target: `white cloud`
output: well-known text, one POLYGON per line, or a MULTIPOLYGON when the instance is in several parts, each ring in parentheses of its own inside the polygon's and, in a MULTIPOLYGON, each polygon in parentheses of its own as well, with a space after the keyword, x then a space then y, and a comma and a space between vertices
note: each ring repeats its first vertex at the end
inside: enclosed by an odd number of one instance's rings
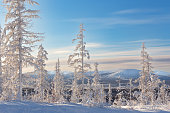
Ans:
POLYGON ((101 17, 97 18, 93 18, 93 17, 91 18, 81 18, 66 20, 72 22, 76 22, 80 23, 82 22, 87 23, 91 23, 95 24, 94 23, 98 24, 109 25, 115 25, 124 24, 126 25, 135 24, 133 25, 138 24, 147 24, 152 23, 156 20, 152 18, 137 19, 129 18, 117 17, 113 17, 99 18, 101 17))
POLYGON ((91 48, 98 48, 106 46, 105 45, 98 43, 87 43, 86 47, 91 48))
POLYGON ((114 14, 128 14, 140 12, 142 10, 136 9, 125 9, 127 10, 122 10, 115 12, 112 13, 114 14))
POLYGON ((154 9, 125 9, 127 10, 122 10, 111 13, 114 14, 107 17, 96 17, 80 18, 74 18, 66 20, 64 21, 71 22, 76 22, 80 23, 82 22, 88 24, 96 24, 97 26, 104 27, 102 28, 108 27, 108 28, 114 25, 132 25, 149 24, 154 24, 165 23, 170 22, 170 16, 169 14, 161 15, 160 15, 156 13, 160 10, 154 9), (123 14, 127 14, 142 13, 152 13, 155 12, 155 14, 149 15, 144 15, 139 18, 138 16, 138 18, 133 16, 133 15, 128 16, 124 16, 123 14))
POLYGON ((127 56, 136 56, 141 52, 137 50, 131 50, 129 51, 112 51, 108 52, 102 51, 100 53, 96 53, 91 55, 93 57, 114 57, 127 56))
MULTIPOLYGON (((93 48, 100 48, 90 53, 91 57, 90 63, 99 62, 100 64, 99 69, 102 70, 124 69, 129 68, 127 69, 133 68, 140 69, 141 65, 140 64, 140 53, 141 49, 140 44, 138 48, 134 47, 134 49, 128 50, 117 51, 112 49, 109 49, 113 46, 117 46, 121 48, 127 48, 125 47, 129 45, 124 44, 123 46, 123 43, 127 43, 126 42, 122 42, 122 44, 115 45, 106 45, 99 43, 88 43, 87 46, 89 46, 88 50, 90 50, 93 48), (107 49, 102 50, 100 49, 105 48, 107 49)), ((154 66, 156 71, 157 70, 169 71, 168 67, 170 62, 170 47, 168 46, 165 46, 161 47, 147 47, 147 50, 152 57, 153 59, 153 68, 154 66)), ((58 57, 60 58, 62 67, 62 70, 74 70, 70 67, 69 67, 67 63, 68 55, 72 54, 74 49, 74 46, 69 46, 67 47, 61 48, 48 50, 49 55, 49 59, 47 62, 47 69, 49 70, 53 70, 55 65, 55 63, 58 57)), ((139 43, 143 41, 143 40, 141 41, 132 41, 132 43, 139 43)), ((149 40, 145 40, 146 41, 151 43, 152 41, 148 39, 149 40)), ((153 41, 157 41, 159 42, 160 40, 156 39, 153 41)))
MULTIPOLYGON (((62 55, 69 54, 70 54, 74 52, 74 50, 75 46, 66 46, 68 47, 59 48, 51 49, 47 49, 47 50, 50 56, 51 55, 59 55, 64 54, 62 55)), ((88 47, 88 49, 93 48, 101 48, 105 46, 107 46, 99 43, 88 43, 87 42, 86 47, 88 47)))
POLYGON ((111 13, 114 14, 128 14, 141 13, 150 13, 157 12, 159 10, 157 9, 124 9, 126 10, 121 10, 111 13))
POLYGON ((47 49, 48 53, 52 55, 56 55, 65 54, 71 53, 74 47, 75 46, 69 46, 67 47, 59 48, 51 49, 47 49))

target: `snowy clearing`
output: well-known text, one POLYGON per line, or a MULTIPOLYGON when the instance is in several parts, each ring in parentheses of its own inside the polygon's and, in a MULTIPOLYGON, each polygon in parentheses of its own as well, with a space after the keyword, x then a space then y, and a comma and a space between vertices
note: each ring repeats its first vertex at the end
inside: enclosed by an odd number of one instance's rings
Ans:
MULTIPOLYGON (((80 104, 54 104, 42 103, 24 102, 0 102, 0 113, 141 113, 141 111, 132 110, 132 109, 127 110, 125 109, 121 109, 110 107, 101 108, 97 107, 91 107, 83 106, 80 104)), ((155 111, 153 112, 162 113, 168 113, 168 111, 155 111)), ((146 109, 142 112, 151 112, 146 109)), ((169 111, 170 113, 170 110, 169 111)))

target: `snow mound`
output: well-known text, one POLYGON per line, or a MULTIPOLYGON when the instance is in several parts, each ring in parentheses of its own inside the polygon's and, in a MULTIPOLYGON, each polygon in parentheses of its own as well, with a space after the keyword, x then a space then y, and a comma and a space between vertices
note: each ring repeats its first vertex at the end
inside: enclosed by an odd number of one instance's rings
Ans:
MULTIPOLYGON (((91 107, 83 106, 80 104, 70 104, 72 103, 66 104, 56 104, 42 103, 24 102, 20 102, 15 101, 11 102, 0 102, 0 113, 133 113, 141 113, 141 111, 138 111, 130 109, 129 110, 125 109, 119 109, 111 107, 111 108, 106 107, 106 108, 95 107, 91 107)), ((169 112, 163 111, 157 111, 157 113, 167 113, 169 112)))

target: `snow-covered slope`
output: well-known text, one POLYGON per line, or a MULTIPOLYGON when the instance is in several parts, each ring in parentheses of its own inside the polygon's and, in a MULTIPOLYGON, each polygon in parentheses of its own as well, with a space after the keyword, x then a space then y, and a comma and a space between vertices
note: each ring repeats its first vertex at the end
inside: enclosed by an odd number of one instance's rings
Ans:
MULTIPOLYGON (((110 108, 107 107, 103 108, 95 107, 91 107, 83 106, 79 104, 48 104, 42 103, 24 102, 0 102, 0 113, 142 113, 142 112, 134 110, 132 112, 132 108, 131 110, 121 109, 117 109, 112 107, 110 108)), ((157 111, 157 113, 167 113, 169 112, 163 111, 157 111)))
POLYGON ((140 75, 140 70, 132 69, 125 69, 123 70, 119 70, 115 72, 111 73, 113 74, 108 75, 108 78, 118 78, 120 75, 120 78, 138 78, 140 75))
POLYGON ((155 74, 159 75, 166 76, 170 77, 170 73, 162 71, 155 71, 155 74))
MULTIPOLYGON (((120 75, 120 79, 127 80, 131 78, 134 79, 136 79, 140 77, 140 70, 134 69, 123 69, 121 70, 120 70, 112 72, 107 72, 100 74, 101 78, 102 79, 100 79, 102 83, 104 83, 109 84, 107 83, 113 84, 117 84, 116 80, 117 80, 120 75)), ((170 73, 161 71, 156 71, 155 74, 157 74, 160 80, 165 80, 166 84, 170 85, 170 73)), ((120 82, 125 82, 125 83, 129 81, 122 81, 120 82)))

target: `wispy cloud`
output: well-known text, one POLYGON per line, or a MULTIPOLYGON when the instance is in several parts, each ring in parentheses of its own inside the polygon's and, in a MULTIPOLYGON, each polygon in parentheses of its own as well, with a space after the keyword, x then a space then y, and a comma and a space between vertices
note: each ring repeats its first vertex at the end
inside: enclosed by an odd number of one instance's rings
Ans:
POLYGON ((57 55, 58 54, 64 54, 71 53, 71 50, 75 47, 73 46, 69 46, 67 47, 59 48, 53 49, 49 49, 47 50, 49 54, 57 55))
MULTIPOLYGON (((47 49, 48 53, 48 55, 51 59, 55 59, 59 57, 62 58, 66 58, 67 57, 74 52, 75 47, 73 46, 69 46, 60 48, 47 49)), ((100 48, 107 46, 106 45, 99 43, 87 43, 86 47, 89 49, 100 48)))
MULTIPOLYGON (((156 39, 144 39, 146 40, 141 40, 131 41, 125 42, 128 43, 142 43, 145 42, 143 43, 150 42, 155 42, 166 41, 168 40, 156 39)), ((169 39, 169 41, 170 41, 170 40, 169 39)))
MULTIPOLYGON (((96 59, 98 58, 91 60, 94 61, 98 61, 100 69, 105 70, 110 70, 125 69, 139 69, 143 68, 141 66, 141 59, 140 61, 141 57, 139 56, 129 56, 127 57, 108 58, 104 58, 96 59)), ((154 56, 152 61, 152 65, 154 68, 154 70, 161 70, 169 72, 170 60, 170 55, 163 55, 159 56, 154 56)))
POLYGON ((101 53, 95 53, 90 56, 94 57, 115 57, 128 56, 136 56, 141 52, 136 50, 135 50, 132 50, 128 51, 113 51, 107 52, 101 51, 101 53))
POLYGON ((125 18, 117 17, 113 17, 99 18, 101 17, 97 18, 92 18, 94 17, 90 18, 79 18, 66 20, 71 22, 75 22, 82 23, 80 22, 89 23, 97 23, 105 25, 113 25, 124 24, 128 25, 133 24, 146 24, 154 22, 152 21, 154 20, 150 18, 148 19, 135 19, 125 18))
MULTIPOLYGON (((142 43, 142 42, 146 42, 147 51, 153 55, 161 54, 164 55, 170 54, 170 46, 166 45, 169 43, 170 43, 170 40, 154 39, 148 39, 146 40, 139 40, 135 41, 121 42, 111 45, 104 44, 100 43, 87 43, 86 47, 87 47, 88 50, 93 50, 91 56, 94 57, 110 57, 127 56, 138 56, 140 54, 140 50, 142 43), (115 49, 112 48, 114 47, 115 49), (165 42, 165 46, 164 44, 165 42)), ((68 55, 73 53, 75 47, 73 46, 68 46, 66 47, 53 49, 49 49, 47 50, 49 54, 50 57, 55 56, 63 57, 68 56, 68 55)))
POLYGON ((156 12, 159 10, 157 9, 123 9, 125 10, 121 10, 113 12, 112 14, 128 14, 141 13, 151 13, 156 12))
POLYGON ((126 10, 121 10, 113 12, 112 15, 111 15, 107 17, 96 17, 74 18, 66 20, 64 21, 73 22, 83 23, 81 22, 88 24, 97 24, 99 26, 104 27, 108 26, 108 27, 112 25, 132 25, 149 24, 156 24, 170 22, 170 15, 168 14, 161 14, 161 16, 158 12, 160 11, 157 9, 124 9, 126 10), (137 14, 135 13, 139 14, 140 18, 136 16, 132 15, 127 15, 129 14, 135 14, 133 13, 137 14), (140 14, 142 13, 151 13, 150 15, 140 14), (124 15, 125 13, 126 15, 124 15))
POLYGON ((127 10, 122 10, 111 13, 114 14, 128 14, 140 12, 142 11, 138 9, 125 9, 127 10))
POLYGON ((87 43, 86 47, 87 46, 89 48, 99 48, 104 46, 106 46, 100 43, 87 43))
MULTIPOLYGON (((147 42, 147 44, 149 43, 156 42, 159 46, 159 43, 164 43, 165 41, 169 42, 166 40, 158 39, 154 39, 152 40, 149 39, 145 40, 141 40, 125 42, 120 42, 119 44, 111 45, 107 45, 100 43, 87 43, 88 50, 90 50, 90 51, 91 59, 89 62, 92 64, 95 62, 97 62, 101 65, 99 66, 101 70, 107 70, 133 68, 139 69, 141 68, 140 61, 141 57, 140 56, 141 47, 140 46, 143 41, 147 42), (129 45, 136 44, 139 46, 129 49, 131 50, 124 49, 117 51, 119 50, 115 50, 111 49, 114 45, 115 48, 116 46, 119 48, 128 48, 128 44, 127 43, 131 44, 129 45), (95 51, 91 51, 93 48, 94 50, 95 51), (101 49, 104 48, 106 49, 101 49)), ((170 46, 166 46, 156 47, 149 46, 148 48, 147 46, 147 51, 148 51, 152 58, 153 67, 155 67, 155 70, 160 70, 169 71, 168 68, 168 67, 170 63, 170 46)), ((73 46, 69 46, 67 47, 52 49, 48 49, 49 57, 49 61, 47 61, 47 69, 49 70, 53 70, 54 68, 55 63, 58 57, 61 59, 62 69, 65 70, 72 70, 72 68, 68 66, 67 61, 69 55, 72 54, 75 47, 73 46)))
POLYGON ((170 22, 170 15, 157 15, 155 16, 145 17, 138 19, 136 19, 131 17, 127 18, 129 17, 103 17, 99 18, 101 17, 96 18, 98 17, 93 18, 95 17, 89 18, 78 18, 66 20, 69 22, 75 22, 80 23, 82 22, 88 24, 88 23, 93 24, 100 24, 104 26, 117 25, 133 25, 148 24, 156 24, 170 22))

